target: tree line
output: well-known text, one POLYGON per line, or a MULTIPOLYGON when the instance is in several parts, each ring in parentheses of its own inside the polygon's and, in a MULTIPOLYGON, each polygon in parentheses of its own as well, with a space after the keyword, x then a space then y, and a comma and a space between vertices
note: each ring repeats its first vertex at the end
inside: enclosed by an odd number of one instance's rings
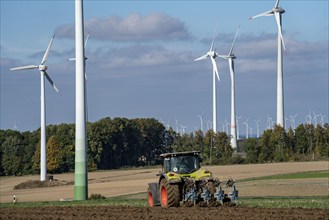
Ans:
MULTIPOLYGON (((317 159, 329 156, 329 128, 328 123, 324 126, 300 125, 294 130, 290 129, 286 132, 283 128, 279 126, 264 131, 260 139, 252 138, 239 141, 239 151, 245 153, 245 157, 236 156, 230 145, 229 136, 223 132, 214 133, 211 129, 204 133, 200 130, 187 134, 176 133, 172 128, 166 129, 163 124, 155 119, 149 118, 128 119, 124 118, 111 118, 107 117, 92 123, 87 123, 87 141, 88 167, 89 171, 97 170, 114 169, 125 167, 147 166, 161 164, 160 154, 165 152, 197 150, 201 152, 205 164, 255 163, 312 159, 317 159)), ((35 174, 39 173, 40 168, 40 130, 22 132, 10 130, 0 130, 0 176, 35 174)), ((71 124, 47 125, 47 172, 53 174, 74 171, 75 148, 75 125, 71 124)))

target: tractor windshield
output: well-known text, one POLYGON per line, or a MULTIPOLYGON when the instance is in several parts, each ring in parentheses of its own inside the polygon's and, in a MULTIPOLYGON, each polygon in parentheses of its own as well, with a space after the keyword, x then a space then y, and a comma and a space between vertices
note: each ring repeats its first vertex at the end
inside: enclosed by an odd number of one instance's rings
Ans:
POLYGON ((199 169, 200 167, 200 161, 198 156, 194 155, 183 155, 181 156, 166 158, 164 162, 164 170, 165 172, 169 172, 171 171, 180 174, 188 174, 193 172, 199 169))

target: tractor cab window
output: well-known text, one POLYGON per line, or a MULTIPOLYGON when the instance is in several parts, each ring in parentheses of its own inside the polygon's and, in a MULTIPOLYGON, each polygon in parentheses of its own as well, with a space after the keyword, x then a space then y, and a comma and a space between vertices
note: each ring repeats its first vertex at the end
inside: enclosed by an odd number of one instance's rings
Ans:
POLYGON ((171 171, 180 174, 188 174, 193 172, 199 169, 200 167, 200 161, 198 156, 191 155, 187 155, 185 156, 181 156, 175 157, 165 158, 164 165, 164 172, 168 172, 171 171))

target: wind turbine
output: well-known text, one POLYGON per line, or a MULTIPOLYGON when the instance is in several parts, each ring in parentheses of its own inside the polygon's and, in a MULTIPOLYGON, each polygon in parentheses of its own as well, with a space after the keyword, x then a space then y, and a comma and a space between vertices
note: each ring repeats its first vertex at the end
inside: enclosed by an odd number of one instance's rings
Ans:
POLYGON ((312 124, 312 121, 311 110, 308 115, 304 118, 306 118, 306 123, 308 124, 312 124))
POLYGON ((210 121, 207 121, 207 130, 211 130, 209 129, 212 128, 212 124, 214 124, 210 121))
POLYGON ((320 114, 321 120, 321 126, 324 127, 324 118, 327 116, 320 114))
POLYGON ((251 19, 252 19, 263 16, 270 16, 274 15, 275 17, 278 29, 278 50, 277 71, 277 125, 279 125, 284 128, 284 104, 283 83, 283 65, 282 46, 285 51, 285 46, 282 33, 282 20, 281 15, 286 11, 280 7, 279 4, 279 0, 277 0, 272 10, 259 14, 250 18, 251 19))
POLYGON ((284 129, 287 130, 287 121, 290 119, 286 117, 285 118, 285 125, 284 129))
POLYGON ((203 133, 203 115, 198 115, 196 116, 200 118, 201 128, 200 128, 203 133))
POLYGON ((314 125, 316 127, 318 123, 317 122, 317 117, 321 115, 317 115, 313 110, 314 119, 313 117, 314 125))
POLYGON ((249 136, 248 130, 249 132, 248 124, 249 116, 247 119, 243 124, 247 125, 246 126, 246 137, 248 140, 249 136))
POLYGON ((49 75, 46 71, 49 67, 44 64, 47 60, 50 51, 55 35, 53 35, 42 59, 40 64, 38 65, 30 65, 12 68, 10 69, 11 71, 22 70, 35 69, 39 69, 41 78, 41 124, 40 128, 41 132, 40 149, 40 181, 45 181, 46 179, 47 169, 46 148, 46 114, 45 93, 45 78, 48 80, 51 85, 55 90, 58 94, 59 91, 52 80, 49 75))
POLYGON ((230 124, 230 122, 229 124, 226 118, 225 119, 224 126, 226 130, 226 134, 228 135, 229 133, 228 132, 228 128, 230 124))
POLYGON ((189 126, 185 126, 181 125, 182 131, 181 129, 182 133, 182 134, 186 134, 185 129, 189 126))
POLYGON ((231 82, 231 136, 230 134, 231 139, 230 140, 231 146, 235 151, 237 148, 237 140, 236 123, 236 119, 235 114, 236 116, 235 105, 235 82, 234 63, 234 59, 237 57, 233 54, 233 50, 234 46, 240 27, 238 27, 230 50, 228 54, 229 55, 217 55, 220 57, 224 59, 228 60, 230 70, 231 82))
POLYGON ((267 129, 271 129, 272 127, 272 122, 273 124, 272 117, 270 117, 267 113, 267 122, 268 124, 267 129))
POLYGON ((259 126, 260 118, 259 120, 255 120, 256 124, 257 138, 259 138, 259 126))
POLYGON ((295 116, 290 115, 291 121, 293 128, 294 132, 295 130, 295 118, 296 118, 298 114, 293 115, 295 116))
POLYGON ((176 131, 177 135, 179 133, 178 122, 177 118, 176 120, 175 118, 176 131))
POLYGON ((240 138, 239 133, 239 119, 243 118, 240 116, 236 116, 236 120, 237 130, 237 140, 241 139, 240 138))
POLYGON ((215 30, 211 46, 209 51, 204 55, 194 60, 197 61, 206 59, 209 57, 211 60, 213 68, 213 130, 215 134, 217 131, 217 111, 216 94, 216 75, 219 82, 220 80, 216 62, 215 59, 218 55, 215 51, 214 48, 214 41, 216 33, 216 30, 215 30))

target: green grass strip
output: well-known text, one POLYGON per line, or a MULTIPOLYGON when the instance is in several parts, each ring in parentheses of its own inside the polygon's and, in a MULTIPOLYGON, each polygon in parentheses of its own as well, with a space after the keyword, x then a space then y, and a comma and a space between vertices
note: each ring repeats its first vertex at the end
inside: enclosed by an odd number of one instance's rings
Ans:
POLYGON ((252 181, 257 180, 266 180, 285 179, 296 179, 315 178, 329 178, 329 171, 314 171, 310 172, 300 172, 296 173, 282 174, 267 176, 258 177, 242 179, 238 181, 240 182, 252 181))
POLYGON ((329 198, 328 196, 324 196, 322 197, 252 197, 240 198, 238 201, 238 206, 250 207, 269 208, 298 208, 319 209, 325 209, 329 211, 329 198))

